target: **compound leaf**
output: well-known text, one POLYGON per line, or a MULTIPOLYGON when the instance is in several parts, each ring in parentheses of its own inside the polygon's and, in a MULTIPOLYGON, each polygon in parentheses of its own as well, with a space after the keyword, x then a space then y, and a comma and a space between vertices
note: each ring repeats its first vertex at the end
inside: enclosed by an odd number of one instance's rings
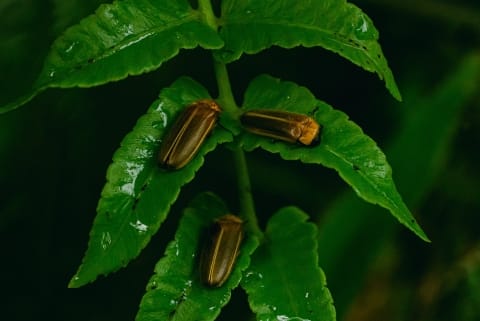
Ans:
POLYGON ((202 166, 204 155, 215 148, 217 144, 233 140, 231 133, 218 126, 206 140, 197 154, 189 164, 180 170, 170 171, 160 169, 156 164, 156 157, 162 137, 176 116, 184 107, 197 100, 209 97, 208 91, 190 78, 181 78, 170 87, 161 91, 160 98, 153 103, 146 114, 139 119, 134 129, 123 140, 113 157, 113 162, 107 170, 107 181, 98 204, 96 217, 90 235, 89 245, 82 264, 70 283, 69 287, 78 287, 92 281, 99 275, 114 271, 125 265, 139 254, 167 216, 170 206, 176 199, 182 186, 193 179, 196 171, 202 166))

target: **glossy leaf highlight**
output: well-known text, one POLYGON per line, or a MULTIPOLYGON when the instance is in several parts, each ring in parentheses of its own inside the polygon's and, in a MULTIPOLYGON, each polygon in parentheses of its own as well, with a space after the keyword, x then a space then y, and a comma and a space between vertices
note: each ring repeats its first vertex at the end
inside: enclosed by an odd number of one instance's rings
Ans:
POLYGON ((396 99, 401 100, 401 96, 389 67, 378 42, 379 35, 370 18, 357 7, 343 0, 325 0, 321 1, 299 0, 268 0, 264 1, 248 0, 227 0, 222 2, 222 11, 220 35, 225 40, 225 46, 218 52, 217 57, 226 62, 238 59, 242 53, 253 54, 275 45, 286 48, 290 48, 298 46, 310 47, 319 46, 332 51, 370 72, 376 72, 380 79, 384 80, 387 88, 396 99))
POLYGON ((242 272, 250 263, 250 255, 258 245, 258 240, 248 234, 241 245, 239 257, 230 276, 224 284, 218 288, 208 287, 201 283, 200 278, 199 263, 202 240, 212 223, 214 219, 229 213, 228 209, 221 199, 210 193, 204 193, 195 198, 185 210, 174 239, 168 246, 165 252, 165 256, 158 262, 155 268, 155 273, 150 280, 147 287, 147 291, 142 300, 136 321, 179 320, 197 320, 201 321, 214 320, 218 315, 222 307, 230 300, 231 292, 239 283, 242 277, 242 272))
POLYGON ((89 245, 82 264, 70 283, 69 287, 78 287, 92 281, 100 274, 107 274, 120 268, 136 257, 149 241, 166 217, 171 205, 176 199, 182 186, 193 179, 196 171, 202 166, 204 155, 215 148, 218 144, 233 140, 230 133, 218 125, 206 140, 193 160, 181 170, 174 171, 162 170, 156 165, 156 154, 163 136, 179 112, 188 105, 200 99, 209 98, 208 91, 190 78, 182 78, 160 93, 160 98, 153 103, 146 114, 139 119, 134 129, 124 139, 113 157, 113 162, 107 170, 107 179, 97 209, 97 214, 90 235, 89 245))
POLYGON ((335 311, 332 298, 326 286, 325 275, 318 265, 317 242, 317 229, 314 224, 305 222, 309 217, 296 207, 288 207, 280 210, 270 220, 267 227, 264 242, 257 250, 252 257, 252 263, 246 272, 246 276, 242 281, 242 286, 247 292, 250 305, 252 309, 257 315, 257 320, 267 321, 290 320, 308 320, 331 321, 335 320, 335 311))
POLYGON ((130 75, 136 75, 151 71, 157 68, 164 62, 177 55, 180 49, 189 49, 199 46, 209 49, 220 48, 223 44, 217 33, 204 22, 202 13, 191 8, 187 0, 166 0, 162 1, 146 0, 125 0, 101 5, 94 14, 89 16, 76 25, 68 29, 54 43, 45 61, 43 69, 31 92, 8 105, 0 109, 0 112, 5 112, 25 103, 41 91, 51 87, 89 87, 125 78, 130 75))
POLYGON ((289 160, 299 160, 305 163, 320 164, 336 170, 339 174, 354 190, 363 200, 379 205, 387 209, 402 223, 424 240, 429 240, 404 203, 394 184, 391 168, 387 161, 385 156, 373 140, 366 135, 357 125, 348 119, 347 115, 318 100, 305 88, 290 82, 284 82, 268 76, 260 76, 251 83, 245 95, 244 104, 244 109, 272 108, 308 114, 314 117, 322 127, 322 131, 319 146, 307 147, 284 143, 246 133, 242 139, 242 146, 249 151, 259 147, 273 153, 279 153, 282 158, 289 160))

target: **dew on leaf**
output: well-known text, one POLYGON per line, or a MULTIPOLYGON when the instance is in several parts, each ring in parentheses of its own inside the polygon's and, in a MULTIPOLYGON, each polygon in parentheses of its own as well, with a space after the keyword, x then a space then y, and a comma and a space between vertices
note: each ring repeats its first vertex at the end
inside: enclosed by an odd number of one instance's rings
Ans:
POLYGON ((73 41, 67 49, 65 49, 65 53, 68 53, 72 51, 75 46, 76 46, 78 42, 74 41, 74 43, 73 41))
POLYGON ((285 315, 277 315, 276 317, 277 321, 311 321, 310 319, 306 319, 299 317, 289 317, 285 315))
POLYGON ((148 228, 148 226, 140 221, 140 220, 135 221, 137 222, 131 222, 129 223, 130 225, 131 226, 140 233, 144 233, 147 232, 148 228))
POLYGON ((101 242, 101 246, 103 250, 105 250, 110 246, 112 241, 111 236, 109 232, 104 232, 102 233, 101 242))
POLYGON ((357 23, 353 25, 355 34, 356 37, 361 40, 370 40, 378 38, 378 34, 377 30, 373 27, 372 23, 366 15, 362 13, 361 13, 356 17, 358 18, 357 23))
POLYGON ((137 43, 150 36, 154 35, 153 31, 142 35, 141 36, 132 38, 132 40, 126 42, 117 48, 117 51, 124 49, 137 43))

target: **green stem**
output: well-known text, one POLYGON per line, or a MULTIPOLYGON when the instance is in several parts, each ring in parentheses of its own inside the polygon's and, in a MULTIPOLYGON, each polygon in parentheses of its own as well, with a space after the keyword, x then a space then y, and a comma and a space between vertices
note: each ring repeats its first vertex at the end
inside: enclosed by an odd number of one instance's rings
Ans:
POLYGON ((199 11, 203 13, 206 22, 212 29, 217 30, 218 29, 217 20, 213 12, 213 11, 210 0, 199 0, 198 5, 199 3, 199 11))
POLYGON ((222 104, 223 109, 232 114, 232 115, 236 115, 239 111, 234 98, 233 95, 230 83, 227 69, 225 64, 219 62, 214 59, 214 65, 215 73, 219 95, 218 99, 222 104))
MULTIPOLYGON (((251 187, 248 169, 244 152, 239 146, 235 146, 233 151, 235 168, 237 173, 239 197, 242 216, 245 218, 248 230, 258 237, 261 238, 263 234, 258 224, 253 198, 251 191, 251 187)), ((232 92, 226 65, 214 60, 214 66, 219 94, 218 100, 221 104, 222 108, 228 113, 235 115, 239 113, 239 110, 235 102, 232 92)))
POLYGON ((244 151, 238 146, 233 150, 234 156, 234 160, 237 174, 239 195, 241 211, 248 227, 248 230, 258 237, 262 239, 263 234, 258 224, 258 221, 256 216, 253 198, 251 191, 251 185, 244 151))
MULTIPOLYGON (((247 229, 261 239, 263 234, 258 224, 253 198, 251 191, 251 187, 248 169, 244 152, 239 146, 235 146, 233 152, 234 158, 234 162, 238 180, 238 187, 241 215, 246 221, 247 229)), ((227 69, 225 64, 214 59, 214 68, 219 94, 218 101, 226 114, 236 117, 240 112, 233 95, 227 69)), ((218 28, 217 20, 213 12, 211 5, 210 0, 199 0, 199 10, 204 15, 206 23, 216 31, 218 28)))

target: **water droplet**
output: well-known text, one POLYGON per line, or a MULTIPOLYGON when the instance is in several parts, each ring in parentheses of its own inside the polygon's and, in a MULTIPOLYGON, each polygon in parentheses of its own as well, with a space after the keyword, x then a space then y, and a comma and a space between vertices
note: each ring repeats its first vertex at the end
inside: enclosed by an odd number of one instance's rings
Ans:
POLYGON ((124 184, 120 187, 120 191, 125 194, 132 196, 135 196, 135 182, 140 172, 144 169, 144 165, 136 163, 130 162, 126 162, 124 168, 124 172, 130 177, 128 177, 130 181, 124 184))
POLYGON ((102 234, 101 241, 101 245, 104 251, 105 250, 111 245, 112 239, 111 241, 111 236, 109 232, 103 232, 102 234))
POLYGON ((78 42, 72 42, 70 45, 65 51, 67 53, 71 52, 75 46, 76 46, 78 42))
POLYGON ((133 25, 129 24, 127 25, 123 25, 121 28, 124 36, 127 37, 133 34, 134 34, 134 30, 133 25))
POLYGON ((156 284, 158 283, 154 280, 150 282, 147 287, 147 290, 153 290, 157 289, 158 284, 156 284))
POLYGON ((362 13, 357 16, 357 22, 353 25, 356 37, 361 40, 365 40, 376 39, 378 38, 378 31, 374 28, 372 23, 371 20, 364 14, 362 13))
POLYGON ((175 246, 176 252, 175 250, 175 255, 178 257, 180 253, 179 246, 178 242, 175 242, 175 246))
POLYGON ((306 319, 299 317, 289 317, 285 315, 277 315, 276 318, 279 321, 311 321, 310 319, 306 319))
POLYGON ((125 48, 135 44, 139 42, 148 37, 152 36, 154 33, 155 32, 150 32, 148 33, 142 34, 141 36, 135 37, 131 37, 132 39, 131 41, 127 41, 122 45, 117 48, 117 51, 121 50, 125 48))
POLYGON ((139 220, 135 221, 137 222, 131 222, 129 223, 130 225, 131 226, 140 233, 142 234, 148 231, 148 226, 144 224, 139 220))
POLYGON ((120 187, 120 191, 125 194, 129 195, 134 196, 134 184, 132 183, 128 183, 126 184, 125 184, 120 187))

